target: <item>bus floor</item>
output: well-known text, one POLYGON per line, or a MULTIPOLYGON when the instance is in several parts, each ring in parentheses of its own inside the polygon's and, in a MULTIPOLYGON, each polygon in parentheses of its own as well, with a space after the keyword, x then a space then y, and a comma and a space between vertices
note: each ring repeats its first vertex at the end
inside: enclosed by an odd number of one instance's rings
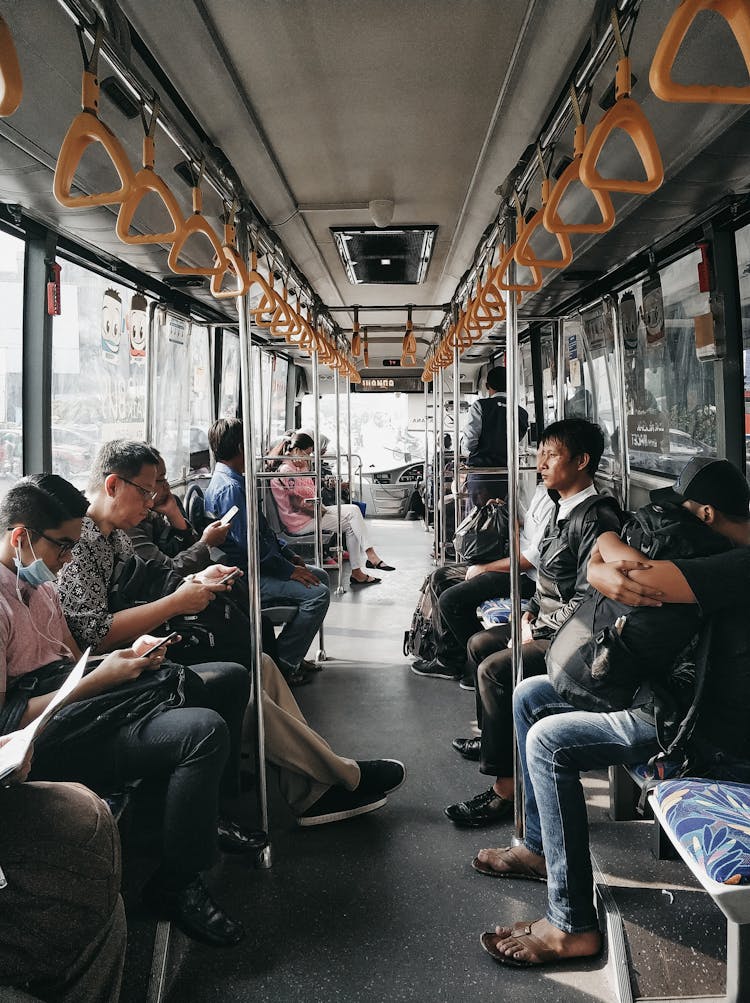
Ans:
MULTIPOLYGON (((450 748, 453 737, 468 734, 474 711, 473 696, 449 681, 420 678, 411 673, 400 649, 421 582, 432 566, 428 556, 433 540, 418 522, 372 521, 379 551, 399 569, 382 575, 382 584, 334 597, 325 626, 326 664, 312 685, 294 691, 307 718, 341 754, 357 759, 392 757, 406 762, 408 779, 381 810, 347 822, 310 829, 298 828, 268 771, 273 867, 259 871, 242 858, 225 857, 209 878, 218 900, 247 926, 247 940, 232 950, 212 950, 177 935, 168 1000, 211 1001, 344 1001, 443 1001, 498 1000, 555 1003, 615 1000, 605 954, 591 961, 531 971, 500 967, 481 950, 479 934, 499 922, 536 919, 545 913, 545 886, 529 882, 486 880, 469 866, 479 847, 507 845, 512 836, 511 824, 478 831, 456 829, 443 815, 444 805, 481 791, 488 781, 450 748)), ((723 922, 680 862, 654 860, 650 852, 650 822, 611 822, 608 817, 606 776, 598 774, 586 778, 594 853, 621 904, 630 941, 636 994, 653 996, 692 991, 721 991, 723 922)), ((147 971, 152 931, 133 901, 123 1003, 143 1001, 144 982, 135 972, 147 971)), ((252 794, 244 822, 255 823, 252 794)), ((126 887, 126 904, 136 898, 126 887)))

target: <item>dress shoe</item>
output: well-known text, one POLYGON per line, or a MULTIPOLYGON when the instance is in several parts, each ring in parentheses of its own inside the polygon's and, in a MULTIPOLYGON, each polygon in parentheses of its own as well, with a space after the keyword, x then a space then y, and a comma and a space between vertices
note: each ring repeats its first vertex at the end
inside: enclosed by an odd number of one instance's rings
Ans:
POLYGON ((481 738, 457 738, 452 741, 452 747, 462 756, 468 760, 475 761, 479 761, 481 752, 481 738))
POLYGON ((313 674, 306 672, 300 667, 290 671, 286 677, 286 681, 291 688, 295 688, 303 685, 310 684, 313 680, 313 674))
POLYGON ((225 853, 243 853, 264 847, 267 842, 266 832, 260 831, 247 831, 228 819, 219 818, 217 824, 218 844, 221 851, 225 853))
POLYGON ((502 798, 491 788, 468 801, 447 806, 444 810, 445 815, 457 825, 467 827, 479 827, 507 820, 513 817, 513 801, 502 798))
POLYGON ((303 659, 300 665, 301 670, 305 673, 314 673, 321 672, 324 666, 320 663, 306 659, 303 659))
POLYGON ((246 935, 243 925, 233 920, 215 903, 199 875, 178 891, 169 890, 159 885, 158 881, 153 879, 144 887, 143 896, 144 904, 159 917, 171 920, 175 925, 191 938, 213 946, 233 946, 239 943, 246 935))

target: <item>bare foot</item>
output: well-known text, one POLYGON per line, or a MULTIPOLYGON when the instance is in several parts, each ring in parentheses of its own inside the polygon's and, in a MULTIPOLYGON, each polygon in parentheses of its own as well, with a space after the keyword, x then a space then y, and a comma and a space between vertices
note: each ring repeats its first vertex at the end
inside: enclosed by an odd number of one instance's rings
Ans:
POLYGON ((601 934, 597 931, 575 934, 567 933, 554 926, 545 919, 540 919, 529 924, 518 923, 511 927, 496 927, 494 939, 490 935, 487 939, 494 953, 511 958, 516 962, 528 964, 543 964, 571 958, 588 957, 598 954, 601 948, 601 934))
POLYGON ((522 845, 503 848, 484 848, 478 852, 476 860, 485 867, 479 869, 484 873, 488 871, 497 876, 520 877, 527 877, 539 880, 544 880, 546 873, 546 867, 545 858, 532 852, 522 845))

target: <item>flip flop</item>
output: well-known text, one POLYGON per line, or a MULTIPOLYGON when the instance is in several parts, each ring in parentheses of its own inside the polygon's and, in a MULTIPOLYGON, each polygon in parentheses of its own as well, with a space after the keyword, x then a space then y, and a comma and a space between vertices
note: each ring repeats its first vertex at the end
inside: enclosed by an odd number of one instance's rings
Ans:
POLYGON ((516 847, 508 847, 497 850, 496 852, 504 855, 505 862, 511 865, 512 869, 502 871, 494 869, 488 862, 481 861, 476 856, 472 861, 472 867, 482 875, 494 878, 517 878, 531 880, 546 883, 547 879, 546 874, 536 870, 518 858, 516 847))
POLYGON ((507 966, 521 968, 529 968, 547 965, 565 964, 574 961, 581 962, 597 957, 601 949, 594 954, 590 955, 569 957, 561 957, 547 947, 542 940, 535 936, 531 931, 531 924, 520 922, 511 926, 509 937, 504 940, 512 938, 518 942, 517 949, 531 950, 534 956, 534 960, 522 960, 498 951, 497 946, 500 939, 498 933, 487 931, 480 935, 480 943, 484 950, 496 961, 507 966))
POLYGON ((355 577, 350 577, 349 582, 350 586, 355 587, 353 586, 364 587, 381 583, 381 579, 372 577, 373 576, 368 576, 364 581, 360 581, 354 578, 355 577))
POLYGON ((395 567, 386 564, 382 559, 377 563, 373 563, 368 559, 366 562, 366 567, 369 569, 375 569, 383 571, 396 571, 395 567))

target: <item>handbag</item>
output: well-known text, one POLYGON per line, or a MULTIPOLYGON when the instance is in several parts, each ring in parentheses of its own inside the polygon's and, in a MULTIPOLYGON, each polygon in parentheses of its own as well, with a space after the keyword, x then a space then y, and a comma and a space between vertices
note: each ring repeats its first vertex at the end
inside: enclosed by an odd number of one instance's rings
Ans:
POLYGON ((502 502, 489 502, 483 505, 475 507, 459 525, 454 538, 454 545, 462 560, 470 564, 481 564, 507 557, 509 548, 509 522, 507 506, 502 502))

